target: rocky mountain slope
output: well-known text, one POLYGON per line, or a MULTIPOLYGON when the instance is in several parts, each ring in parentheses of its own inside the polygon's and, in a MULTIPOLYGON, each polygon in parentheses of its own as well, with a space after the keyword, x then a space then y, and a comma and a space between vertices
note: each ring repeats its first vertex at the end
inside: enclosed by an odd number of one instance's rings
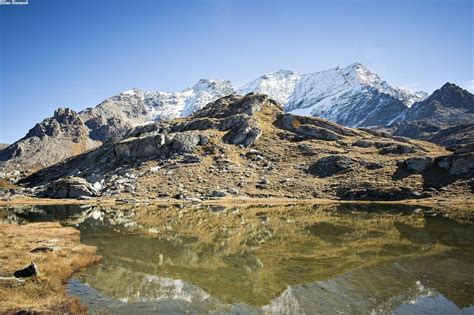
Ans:
POLYGON ((387 129, 394 134, 397 135, 426 140, 447 146, 453 146, 461 144, 474 143, 473 131, 474 127, 474 95, 454 84, 447 83, 442 87, 435 91, 426 100, 416 103, 396 119, 387 129))
POLYGON ((140 126, 130 130, 119 141, 107 143, 100 147, 41 170, 20 182, 41 196, 75 198, 82 196, 99 196, 117 198, 172 198, 192 200, 230 196, 241 197, 266 197, 388 200, 437 196, 453 197, 466 196, 472 193, 474 183, 470 179, 473 174, 474 157, 472 153, 453 154, 434 144, 397 137, 382 133, 347 128, 320 118, 299 116, 285 113, 277 103, 264 95, 251 94, 244 96, 230 95, 206 106, 188 118, 182 118, 140 126))

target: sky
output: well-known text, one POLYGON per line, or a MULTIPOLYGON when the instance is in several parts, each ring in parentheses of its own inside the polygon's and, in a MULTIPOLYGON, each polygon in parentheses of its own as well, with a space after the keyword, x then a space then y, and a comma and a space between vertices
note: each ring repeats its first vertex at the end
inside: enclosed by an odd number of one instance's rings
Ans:
POLYGON ((29 0, 27 5, 0 5, 0 143, 12 143, 25 135, 29 129, 46 117, 51 116, 57 107, 67 107, 78 110, 97 105, 103 100, 131 88, 147 90, 177 91, 192 85, 202 78, 228 79, 235 84, 246 83, 265 73, 286 69, 302 74, 360 62, 378 74, 390 84, 431 92, 449 81, 474 91, 473 56, 473 1, 469 0, 331 0, 323 1, 273 0, 165 0, 29 0))

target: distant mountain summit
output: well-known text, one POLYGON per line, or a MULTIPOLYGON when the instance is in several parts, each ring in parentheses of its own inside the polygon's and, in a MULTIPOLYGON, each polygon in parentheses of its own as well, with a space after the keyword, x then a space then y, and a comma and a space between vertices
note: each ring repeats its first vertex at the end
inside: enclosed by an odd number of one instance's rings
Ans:
POLYGON ((408 121, 423 120, 441 125, 448 126, 454 124, 474 122, 474 95, 452 83, 446 83, 441 88, 434 91, 426 100, 414 104, 410 109, 406 110, 406 114, 393 122, 404 121, 408 121))
POLYGON ((452 146, 462 144, 474 143, 474 95, 458 86, 451 83, 446 83, 440 89, 436 90, 427 98, 423 101, 415 103, 411 108, 406 109, 404 113, 397 118, 388 128, 393 134, 408 137, 427 140, 447 146, 452 146))

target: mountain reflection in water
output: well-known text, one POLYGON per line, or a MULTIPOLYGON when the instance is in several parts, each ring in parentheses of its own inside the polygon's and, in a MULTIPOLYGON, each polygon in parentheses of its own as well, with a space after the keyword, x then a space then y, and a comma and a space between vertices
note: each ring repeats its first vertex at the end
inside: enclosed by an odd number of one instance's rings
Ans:
POLYGON ((250 206, 233 208, 188 206, 162 207, 155 206, 115 207, 50 206, 8 209, 0 218, 16 222, 46 220, 59 220, 65 224, 76 225, 81 231, 82 243, 96 246, 103 259, 101 264, 83 271, 70 282, 69 291, 82 299, 93 312, 103 310, 113 313, 182 313, 266 313, 287 314, 342 313, 346 314, 377 313, 411 314, 415 313, 474 314, 474 224, 432 215, 432 209, 397 205, 366 204, 362 205, 334 205, 250 206))

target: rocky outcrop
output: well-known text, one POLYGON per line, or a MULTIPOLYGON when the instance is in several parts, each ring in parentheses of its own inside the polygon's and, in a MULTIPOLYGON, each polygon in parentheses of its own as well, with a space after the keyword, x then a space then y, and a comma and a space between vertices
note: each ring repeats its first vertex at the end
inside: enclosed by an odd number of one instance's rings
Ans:
POLYGON ((412 157, 404 161, 407 168, 407 170, 414 172, 422 173, 423 172, 429 167, 433 164, 433 159, 429 157, 412 157))
POLYGON ((387 145, 381 146, 379 152, 381 154, 405 154, 414 152, 416 150, 414 146, 403 144, 393 144, 387 143, 387 145))
POLYGON ((348 172, 353 169, 357 162, 353 159, 340 155, 330 155, 332 156, 327 156, 320 159, 308 167, 308 173, 321 177, 332 176, 336 174, 348 172))
POLYGON ((40 168, 51 164, 73 155, 79 154, 85 151, 98 146, 100 142, 95 141, 89 137, 89 129, 84 123, 79 114, 70 109, 63 109, 61 108, 55 111, 53 117, 48 118, 37 124, 29 131, 25 137, 9 146, 0 152, 0 161, 4 164, 14 166, 18 164, 24 166, 29 166, 35 168, 40 168))
POLYGON ((452 175, 465 175, 474 176, 474 152, 470 152, 466 153, 455 153, 451 155, 439 157, 435 160, 435 164, 439 167, 445 170, 452 175))
POLYGON ((303 139, 314 139, 330 141, 335 141, 340 139, 345 136, 353 136, 359 134, 357 130, 346 128, 336 124, 320 118, 300 116, 288 114, 284 114, 276 121, 276 125, 282 128, 293 132, 303 139))
POLYGON ((128 129, 150 121, 141 93, 132 94, 121 94, 108 99, 93 108, 89 108, 78 113, 68 108, 56 110, 53 116, 44 120, 33 128, 22 138, 0 152, 0 165, 5 168, 14 167, 36 169, 51 165, 69 157, 74 156, 97 147, 106 142, 112 142, 121 138, 128 129))
POLYGON ((50 183, 47 187, 41 194, 41 196, 52 198, 70 198, 77 199, 83 197, 91 197, 99 195, 97 189, 83 178, 77 177, 65 177, 50 183))
POLYGON ((33 184, 45 183, 64 176, 74 176, 79 174, 85 177, 95 174, 103 174, 131 161, 143 161, 152 159, 163 160, 195 152, 199 147, 208 144, 204 132, 210 130, 227 132, 222 136, 222 141, 235 145, 250 146, 263 134, 255 115, 265 106, 278 113, 282 112, 280 107, 266 96, 250 94, 244 97, 232 95, 221 99, 210 106, 205 107, 189 119, 185 121, 179 120, 144 125, 131 130, 120 140, 114 143, 110 143, 90 152, 68 160, 53 167, 42 170, 26 180, 33 184))

